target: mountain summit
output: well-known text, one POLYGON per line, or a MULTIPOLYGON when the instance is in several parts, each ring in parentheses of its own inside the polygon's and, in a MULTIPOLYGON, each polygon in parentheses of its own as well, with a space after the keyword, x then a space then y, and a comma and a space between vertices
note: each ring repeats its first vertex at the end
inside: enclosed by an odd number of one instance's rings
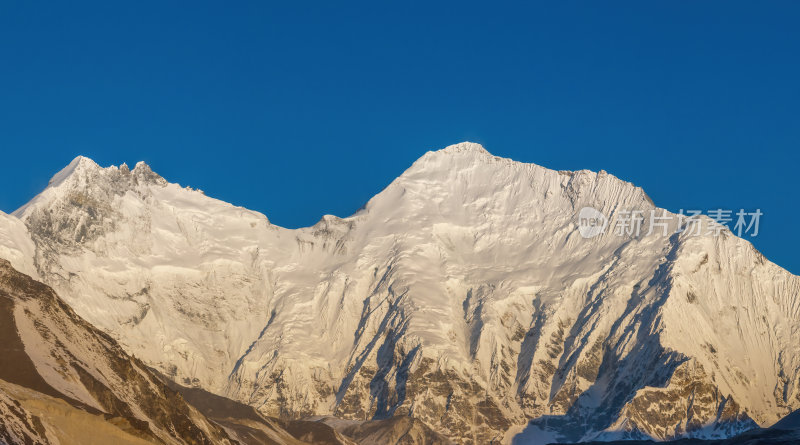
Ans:
POLYGON ((146 168, 100 167, 80 157, 16 215, 24 222, 28 241, 15 252, 28 252, 39 277, 57 290, 76 312, 117 339, 128 351, 177 382, 241 401, 268 415, 292 418, 320 415, 367 421, 410 415, 459 443, 562 441, 623 438, 726 437, 755 426, 771 424, 800 405, 800 331, 800 279, 764 259, 749 243, 723 230, 720 236, 690 236, 672 224, 668 233, 618 235, 610 230, 589 239, 579 234, 578 213, 588 206, 611 219, 627 211, 659 211, 641 188, 603 172, 561 172, 493 156, 477 144, 463 143, 426 154, 350 218, 325 217, 313 227, 291 230, 272 225, 265 216, 170 183, 146 168))

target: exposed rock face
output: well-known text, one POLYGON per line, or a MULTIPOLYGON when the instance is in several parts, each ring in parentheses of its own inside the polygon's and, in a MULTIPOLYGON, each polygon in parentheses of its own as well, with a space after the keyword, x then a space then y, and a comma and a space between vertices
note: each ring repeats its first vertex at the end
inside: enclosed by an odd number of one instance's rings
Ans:
POLYGON ((422 444, 437 445, 448 445, 453 443, 441 434, 434 431, 422 422, 412 417, 404 416, 397 416, 383 420, 361 422, 357 421, 348 421, 330 417, 324 417, 316 421, 329 425, 342 434, 350 438, 360 445, 381 445, 385 444, 408 445, 422 444))
POLYGON ((643 437, 650 436, 660 440, 668 440, 682 437, 703 436, 730 437, 758 427, 741 408, 731 396, 723 396, 719 388, 701 366, 694 361, 686 361, 675 369, 665 387, 641 389, 623 409, 621 419, 614 429, 623 430, 628 437, 643 437))
MULTIPOLYGON (((796 411, 769 428, 757 428, 723 439, 680 439, 668 442, 671 445, 791 445, 800 443, 800 411, 796 411)), ((627 439, 619 441, 585 442, 581 442, 581 445, 653 445, 658 442, 650 440, 631 440, 627 439)))
POLYGON ((254 408, 207 392, 199 388, 190 388, 181 386, 173 382, 167 382, 169 386, 176 389, 195 407, 210 419, 225 427, 228 432, 243 444, 251 445, 277 444, 282 445, 301 445, 307 443, 337 445, 377 445, 394 444, 398 445, 415 444, 446 445, 453 443, 427 426, 422 422, 409 416, 397 416, 382 420, 364 421, 344 420, 333 417, 317 417, 294 420, 268 418, 258 413, 254 408))
POLYGON ((5 444, 16 444, 49 445, 51 442, 48 437, 47 432, 40 418, 31 413, 16 400, 9 395, 4 390, 0 389, 0 443, 5 444))
POLYGON ((492 156, 477 144, 465 143, 427 154, 349 219, 326 216, 316 226, 292 231, 271 225, 264 216, 165 181, 142 164, 130 171, 121 167, 102 168, 82 157, 56 176, 47 190, 14 214, 26 224, 31 239, 13 252, 26 252, 35 244, 30 263, 83 317, 109 333, 129 351, 174 380, 249 404, 265 415, 287 418, 327 415, 362 421, 411 416, 458 443, 505 442, 525 427, 518 440, 574 441, 584 439, 626 437, 726 436, 757 424, 766 426, 800 405, 800 279, 764 259, 750 244, 723 231, 721 236, 677 234, 675 219, 665 234, 645 221, 640 235, 616 235, 613 230, 585 240, 577 228, 577 213, 590 206, 612 220, 624 210, 658 210, 642 190, 603 172, 559 172, 492 156))

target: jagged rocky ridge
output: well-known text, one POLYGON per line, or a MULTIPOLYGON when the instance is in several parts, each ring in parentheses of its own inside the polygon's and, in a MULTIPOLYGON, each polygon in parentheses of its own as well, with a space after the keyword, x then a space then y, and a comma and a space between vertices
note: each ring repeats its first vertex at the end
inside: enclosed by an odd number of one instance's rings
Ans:
POLYGON ((87 158, 78 158, 54 178, 48 188, 5 222, 5 254, 54 288, 85 318, 112 335, 130 352, 178 382, 242 401, 268 415, 289 418, 323 415, 362 420, 411 415, 457 442, 476 443, 507 440, 524 429, 516 441, 729 436, 757 425, 768 425, 800 405, 800 354, 794 346, 800 339, 800 279, 764 259, 749 243, 724 231, 721 237, 652 234, 635 237, 607 234, 584 240, 577 231, 577 211, 590 205, 612 218, 620 211, 655 209, 643 190, 604 172, 560 172, 493 156, 476 144, 464 143, 426 154, 354 216, 343 219, 327 215, 313 227, 290 230, 271 225, 265 216, 167 182, 144 165, 101 168, 87 158))

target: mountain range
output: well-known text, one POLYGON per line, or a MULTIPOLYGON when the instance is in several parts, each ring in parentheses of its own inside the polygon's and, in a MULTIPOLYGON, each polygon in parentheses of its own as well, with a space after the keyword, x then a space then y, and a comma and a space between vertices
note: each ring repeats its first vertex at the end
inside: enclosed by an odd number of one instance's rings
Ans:
POLYGON ((287 229, 271 224, 265 215, 208 197, 202 191, 168 182, 144 164, 103 167, 81 156, 55 175, 41 193, 11 215, 0 214, 0 303, 4 320, 0 329, 11 350, 0 359, 0 420, 0 442, 28 436, 42 443, 58 443, 58 416, 78 416, 134 443, 260 443, 301 441, 339 443, 532 443, 693 438, 721 439, 773 424, 800 407, 800 278, 769 262, 749 242, 729 232, 691 234, 673 217, 662 232, 646 220, 640 233, 617 233, 610 229, 591 237, 582 236, 578 222, 581 209, 590 208, 612 220, 631 212, 672 214, 657 207, 642 189, 602 171, 558 171, 493 156, 478 144, 462 143, 425 154, 355 214, 346 218, 327 215, 311 228, 287 229))

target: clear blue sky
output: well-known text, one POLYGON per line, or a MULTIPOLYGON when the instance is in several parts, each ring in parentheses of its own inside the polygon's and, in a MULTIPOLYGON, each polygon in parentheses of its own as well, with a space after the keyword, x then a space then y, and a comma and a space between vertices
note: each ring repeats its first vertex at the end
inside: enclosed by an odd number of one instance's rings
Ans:
POLYGON ((323 214, 350 215, 427 150, 466 140, 481 142, 494 154, 557 169, 603 169, 643 187, 659 206, 670 208, 761 208, 765 214, 755 244, 768 258, 800 274, 798 174, 800 131, 800 2, 687 1, 466 3, 386 2, 326 2, 239 3, 111 2, 51 5, 28 2, 0 2, 0 209, 12 212, 44 187, 49 177, 80 153, 106 165, 145 160, 170 181, 201 188, 209 195, 263 212, 276 224, 291 227, 311 225, 323 214))

